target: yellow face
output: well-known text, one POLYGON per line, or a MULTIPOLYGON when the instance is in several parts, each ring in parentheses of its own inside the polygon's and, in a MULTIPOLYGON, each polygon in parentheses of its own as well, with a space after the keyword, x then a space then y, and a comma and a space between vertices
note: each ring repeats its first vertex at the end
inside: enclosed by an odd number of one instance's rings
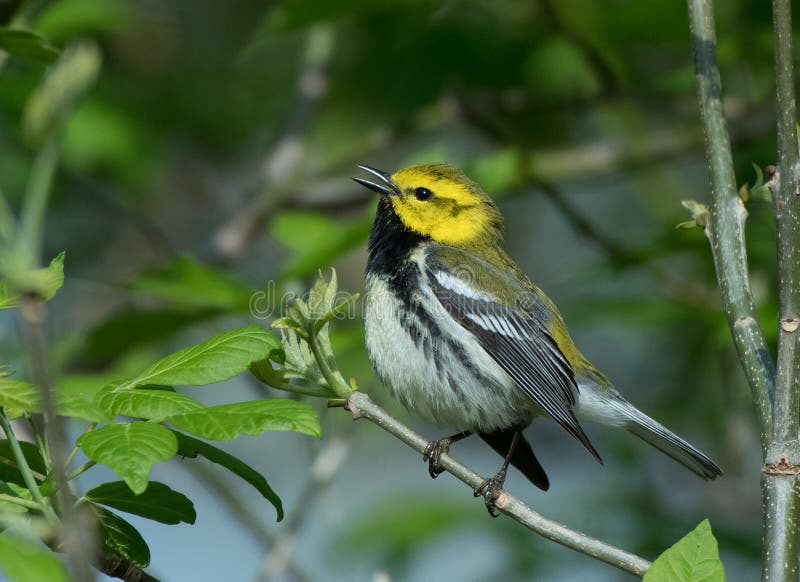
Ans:
POLYGON ((406 227, 437 242, 453 246, 462 246, 494 242, 502 236, 502 218, 497 208, 476 183, 468 179, 459 169, 443 164, 424 164, 409 167, 392 175, 391 180, 400 192, 389 197, 395 213, 406 227))

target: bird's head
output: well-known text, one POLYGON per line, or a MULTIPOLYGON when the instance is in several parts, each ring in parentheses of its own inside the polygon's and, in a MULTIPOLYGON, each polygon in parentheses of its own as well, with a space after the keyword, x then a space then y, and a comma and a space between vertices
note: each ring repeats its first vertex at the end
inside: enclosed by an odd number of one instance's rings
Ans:
POLYGON ((381 194, 381 203, 393 212, 407 229, 441 244, 460 247, 494 243, 502 237, 502 217, 494 202, 485 194, 478 184, 472 181, 458 169, 449 165, 436 163, 410 166, 391 175, 367 166, 359 166, 377 180, 354 178, 356 182, 381 194))

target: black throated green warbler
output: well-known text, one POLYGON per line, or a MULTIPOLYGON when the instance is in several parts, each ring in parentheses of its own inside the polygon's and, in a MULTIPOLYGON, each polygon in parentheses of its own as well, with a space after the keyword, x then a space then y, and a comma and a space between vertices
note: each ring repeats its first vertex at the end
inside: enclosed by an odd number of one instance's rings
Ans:
POLYGON ((474 491, 484 496, 489 512, 495 514, 494 501, 501 490, 509 463, 518 468, 531 482, 546 491, 550 481, 521 432, 537 416, 550 416, 575 438, 599 461, 603 462, 579 423, 584 419, 624 428, 707 480, 721 475, 721 470, 710 458, 626 401, 607 378, 581 354, 573 342, 555 305, 519 268, 502 248, 502 216, 491 199, 457 168, 442 164, 415 165, 391 175, 367 166, 359 167, 372 175, 370 179, 354 178, 358 183, 381 194, 369 241, 369 257, 366 272, 366 345, 375 372, 407 408, 437 423, 462 432, 430 443, 424 455, 433 478, 442 472, 439 459, 452 443, 475 432, 505 459, 500 471, 474 491))

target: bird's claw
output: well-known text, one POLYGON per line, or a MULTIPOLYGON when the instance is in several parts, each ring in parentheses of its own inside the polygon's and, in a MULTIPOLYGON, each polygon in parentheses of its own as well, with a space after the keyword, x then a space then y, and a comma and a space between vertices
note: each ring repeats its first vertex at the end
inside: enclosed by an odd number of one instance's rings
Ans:
POLYGON ((483 496, 487 510, 492 517, 498 517, 496 501, 502 490, 506 476, 506 470, 501 470, 498 474, 493 477, 487 479, 473 491, 475 497, 483 496))
POLYGON ((431 477, 435 478, 445 471, 441 464, 441 455, 449 452, 449 447, 451 443, 451 438, 444 438, 438 440, 429 442, 423 453, 423 461, 428 462, 428 469, 431 477))

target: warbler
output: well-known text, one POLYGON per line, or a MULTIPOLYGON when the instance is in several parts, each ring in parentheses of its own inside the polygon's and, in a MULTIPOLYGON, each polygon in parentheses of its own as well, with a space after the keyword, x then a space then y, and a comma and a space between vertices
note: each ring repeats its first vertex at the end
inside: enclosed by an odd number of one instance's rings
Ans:
POLYGON ((699 450, 630 404, 614 387, 609 379, 584 357, 573 342, 554 303, 529 279, 503 249, 503 220, 497 206, 477 184, 456 168, 442 163, 410 166, 391 175, 368 166, 358 166, 372 177, 352 179, 380 195, 375 219, 369 236, 365 308, 366 346, 374 371, 406 408, 437 424, 450 427, 458 433, 429 443, 424 455, 432 478, 441 473, 440 458, 453 443, 475 432, 505 459, 499 472, 475 490, 475 496, 483 495, 490 514, 496 515, 495 499, 503 487, 509 463, 519 469, 535 486, 547 491, 550 482, 522 431, 538 416, 550 416, 602 463, 601 458, 580 424, 584 419, 627 430, 707 480, 723 474, 717 464, 699 450))

